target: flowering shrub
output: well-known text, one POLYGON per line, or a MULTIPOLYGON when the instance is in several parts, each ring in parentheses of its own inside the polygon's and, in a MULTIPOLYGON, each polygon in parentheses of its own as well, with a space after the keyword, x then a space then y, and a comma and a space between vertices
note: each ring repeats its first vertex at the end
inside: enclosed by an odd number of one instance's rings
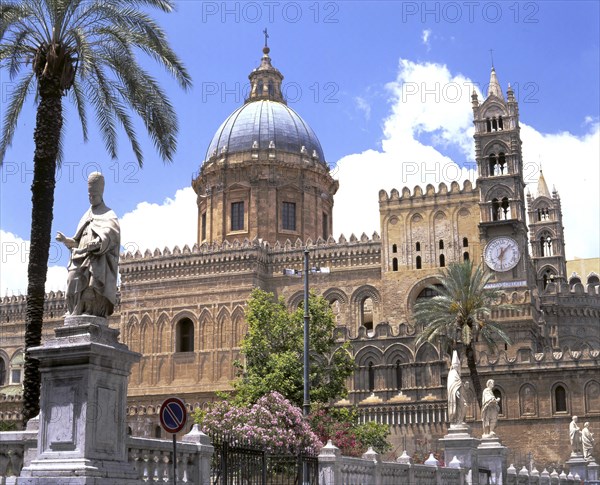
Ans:
POLYGON ((296 454, 302 452, 318 453, 322 444, 303 417, 300 409, 294 406, 278 392, 273 391, 260 398, 254 405, 237 406, 226 400, 215 402, 208 411, 197 410, 194 417, 195 422, 199 424, 203 432, 209 435, 222 435, 227 436, 229 440, 253 444, 262 447, 271 453, 284 452, 296 454))
POLYGON ((344 456, 361 456, 371 446, 379 453, 384 453, 390 450, 391 446, 387 440, 389 433, 389 426, 372 422, 358 424, 358 415, 355 408, 327 408, 323 405, 315 404, 311 411, 310 420, 312 428, 319 438, 324 442, 330 439, 341 451, 344 456))

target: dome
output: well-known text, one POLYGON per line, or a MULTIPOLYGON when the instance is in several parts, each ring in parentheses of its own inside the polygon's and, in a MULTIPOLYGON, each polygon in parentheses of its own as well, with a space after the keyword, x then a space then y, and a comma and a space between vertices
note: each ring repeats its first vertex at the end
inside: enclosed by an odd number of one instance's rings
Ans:
POLYGON ((307 155, 311 157, 315 154, 321 162, 326 163, 319 140, 308 124, 292 109, 282 102, 265 99, 259 99, 248 102, 233 112, 222 124, 213 137, 206 154, 205 160, 222 153, 248 152, 253 149, 266 150, 273 147, 278 151, 300 154, 304 146, 307 155))

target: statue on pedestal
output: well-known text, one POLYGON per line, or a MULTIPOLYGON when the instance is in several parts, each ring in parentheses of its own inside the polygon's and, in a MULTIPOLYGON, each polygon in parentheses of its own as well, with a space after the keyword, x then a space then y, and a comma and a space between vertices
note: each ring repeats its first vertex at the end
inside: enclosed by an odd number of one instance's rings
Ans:
POLYGON ((92 172, 88 178, 88 190, 91 207, 81 218, 75 234, 71 239, 60 232, 57 233, 56 240, 63 243, 72 252, 68 268, 67 291, 67 306, 69 315, 89 315, 105 317, 113 313, 116 297, 120 243, 120 228, 116 214, 104 204, 103 195, 105 182, 103 175, 98 172, 92 172))
POLYGON ((450 425, 457 425, 464 424, 467 404, 467 392, 460 375, 460 363, 457 352, 453 352, 452 362, 447 381, 448 417, 450 425))
POLYGON ((593 434, 589 428, 589 422, 586 422, 581 432, 581 439, 582 443, 583 457, 587 460, 593 460, 593 457, 591 453, 593 449, 595 443, 595 439, 593 438, 593 434))
POLYGON ((499 404, 500 398, 495 397, 493 391, 494 383, 494 379, 489 379, 486 384, 486 387, 482 394, 482 405, 481 412, 483 428, 483 433, 482 437, 484 438, 497 437, 494 431, 500 410, 499 404))
POLYGON ((581 431, 577 423, 578 419, 578 416, 573 416, 571 422, 569 426, 569 436, 572 449, 572 454, 582 454, 582 442, 581 431))

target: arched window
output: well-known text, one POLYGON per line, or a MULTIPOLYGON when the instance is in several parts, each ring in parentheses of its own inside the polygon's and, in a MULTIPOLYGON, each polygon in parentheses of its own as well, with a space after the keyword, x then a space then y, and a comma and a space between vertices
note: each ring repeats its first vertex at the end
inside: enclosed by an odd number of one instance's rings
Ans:
POLYGON ((549 211, 547 207, 542 207, 537 209, 537 217, 538 221, 544 221, 549 220, 549 211))
MULTIPOLYGON (((416 299, 417 301, 421 299, 431 298, 438 295, 440 293, 439 292, 429 287, 425 287, 417 296, 416 299)), ((435 283, 434 288, 442 288, 442 284, 436 284, 435 283)))
POLYGON ((439 266, 441 267, 445 267, 445 256, 442 254, 440 254, 439 257, 439 266))
POLYGON ((486 128, 487 132, 491 132, 491 122, 489 118, 486 118, 486 128))
POLYGON ((596 286, 600 285, 600 278, 596 275, 590 275, 587 280, 587 284, 591 286, 596 286))
POLYGON ((369 332, 373 329, 373 301, 371 297, 367 297, 362 300, 360 311, 361 323, 369 332))
POLYGON ((468 239, 469 238, 465 237, 463 239, 463 247, 468 247, 469 244, 468 239))
POLYGON ((260 96, 263 94, 263 81, 261 80, 259 80, 257 86, 257 95, 260 96))
POLYGON ((498 127, 496 117, 492 118, 492 131, 497 131, 498 127))
POLYGON ((422 267, 421 256, 417 256, 416 259, 416 269, 421 269, 422 267))
POLYGON ((569 284, 570 286, 574 286, 576 284, 581 284, 581 280, 579 277, 575 276, 574 276, 569 279, 569 284))
POLYGON ((498 166, 499 174, 504 174, 506 170, 506 163, 505 154, 501 152, 499 154, 498 162, 498 166))
POLYGON ((504 399, 502 398, 502 394, 500 390, 498 389, 493 389, 493 393, 496 398, 500 398, 499 402, 498 400, 499 410, 499 415, 503 415, 503 405, 504 399))
POLYGON ((502 116, 499 116, 498 119, 498 128, 499 130, 503 130, 503 121, 502 116))
POLYGON ((416 242, 415 246, 415 250, 418 252, 422 251, 421 250, 421 247, 420 242, 416 242))
POLYGON ((469 261, 469 252, 464 252, 463 255, 463 260, 465 261, 469 261))
POLYGON ((397 390, 401 390, 402 388, 402 369, 400 360, 396 360, 395 370, 396 386, 397 390))
POLYGON ((162 430, 161 426, 157 425, 154 430, 154 438, 160 439, 161 437, 162 439, 162 430))
POLYGON ((554 410, 556 413, 567 412, 567 396, 566 389, 561 385, 557 385, 554 390, 554 410))
POLYGON ((368 390, 373 393, 375 386, 375 370, 372 362, 369 362, 368 367, 368 390))
POLYGON ((511 218, 510 209, 510 205, 508 197, 504 197, 501 204, 502 214, 504 220, 507 220, 511 218))
POLYGON ((551 270, 547 270, 542 275, 543 288, 544 290, 551 281, 552 283, 556 275, 551 270))
POLYGON ((439 242, 439 249, 442 250, 444 249, 444 241, 440 239, 439 242))
POLYGON ((489 175, 492 176, 497 175, 497 169, 498 171, 496 155, 492 152, 489 156, 489 175))
POLYGON ((272 81, 269 81, 268 86, 268 92, 269 96, 273 96, 274 94, 274 85, 272 81))
POLYGON ((398 271, 398 260, 397 258, 393 258, 392 264, 393 268, 393 271, 398 271))
POLYGON ((192 321, 188 318, 183 318, 177 323, 176 332, 176 352, 194 352, 194 326, 192 321))
POLYGON ((500 204, 497 198, 492 199, 492 221, 496 221, 500 219, 501 210, 500 208, 500 204))
POLYGON ((553 250, 552 239, 550 235, 546 233, 544 233, 540 238, 540 254, 542 257, 546 257, 553 256, 553 250))
POLYGON ((132 429, 129 425, 127 428, 127 435, 131 436, 132 434, 132 429))
POLYGON ((0 386, 4 386, 6 382, 6 363, 4 359, 0 357, 0 386))
POLYGON ((398 245, 394 244, 392 246, 392 253, 397 253, 397 246, 398 245))

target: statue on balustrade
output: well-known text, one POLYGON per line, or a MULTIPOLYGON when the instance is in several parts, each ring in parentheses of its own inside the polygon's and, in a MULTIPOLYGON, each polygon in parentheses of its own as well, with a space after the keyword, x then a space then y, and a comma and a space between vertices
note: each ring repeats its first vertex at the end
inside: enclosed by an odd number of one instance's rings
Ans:
POLYGON ((468 388, 462 380, 460 374, 461 363, 458 357, 458 353, 454 350, 450 370, 448 376, 447 383, 448 415, 448 419, 451 425, 457 426, 463 424, 465 419, 469 392, 468 388))
POLYGON ((585 422, 583 429, 581 431, 581 436, 583 455, 584 459, 592 461, 594 459, 592 455, 592 451, 595 443, 595 440, 592 433, 589 428, 589 422, 585 422))
POLYGON ((483 428, 483 438, 492 438, 497 436, 494 431, 497 423, 498 415, 500 411, 499 403, 500 399, 495 396, 493 392, 494 383, 494 379, 489 379, 486 384, 486 387, 482 394, 482 403, 481 412, 483 428))
POLYGON ((105 182, 103 175, 93 171, 88 178, 88 190, 90 207, 83 215, 73 237, 67 237, 61 232, 57 233, 56 240, 63 243, 71 252, 68 268, 67 291, 67 307, 69 315, 90 315, 105 317, 113 313, 116 297, 120 243, 120 228, 116 214, 105 205, 103 198, 105 182))

